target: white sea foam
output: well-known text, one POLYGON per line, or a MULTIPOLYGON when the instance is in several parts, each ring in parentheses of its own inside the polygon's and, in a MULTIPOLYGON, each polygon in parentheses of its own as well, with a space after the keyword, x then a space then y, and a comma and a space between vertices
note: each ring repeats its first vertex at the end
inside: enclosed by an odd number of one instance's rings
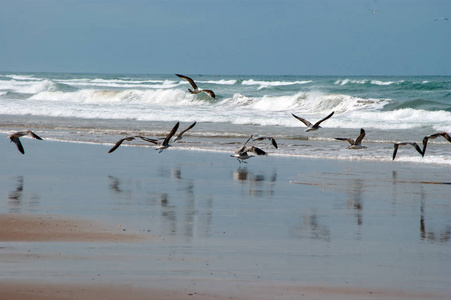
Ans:
POLYGON ((335 81, 334 84, 343 86, 349 84, 367 84, 383 86, 388 86, 394 84, 399 84, 404 82, 404 80, 396 81, 388 81, 378 80, 372 79, 374 80, 364 79, 351 79, 345 78, 347 79, 340 79, 335 81))
POLYGON ((13 91, 18 93, 29 94, 33 94, 49 90, 55 90, 55 86, 53 82, 49 80, 45 79, 46 80, 34 81, 19 81, 15 80, 5 81, 0 81, 0 90, 8 90, 13 91))
POLYGON ((244 80, 241 85, 259 85, 258 90, 266 88, 281 86, 298 85, 308 84, 314 81, 309 80, 301 81, 260 81, 252 79, 248 80, 244 80))
MULTIPOLYGON (((168 76, 108 77, 87 75, 83 76, 67 75, 59 77, 54 74, 46 79, 41 73, 35 76, 0 75, 0 113, 16 123, 23 116, 24 124, 34 117, 37 125, 43 120, 49 125, 55 120, 67 120, 76 126, 81 122, 93 124, 92 136, 98 132, 97 122, 105 122, 106 131, 122 132, 122 124, 134 124, 139 128, 142 123, 151 125, 161 123, 160 133, 168 122, 197 122, 208 126, 207 135, 200 135, 207 140, 212 135, 218 139, 256 133, 270 134, 290 140, 301 138, 277 151, 281 155, 291 155, 334 158, 390 161, 393 145, 386 145, 406 138, 420 142, 425 135, 441 131, 451 132, 451 112, 447 111, 447 99, 443 100, 443 95, 449 95, 449 79, 412 78, 406 82, 385 78, 313 78, 295 77, 291 80, 278 76, 263 76, 245 80, 228 77, 217 78, 203 77, 197 81, 200 87, 213 89, 218 96, 215 100, 205 94, 193 95, 188 92, 189 82, 168 76), (346 144, 334 143, 334 135, 355 138, 359 128, 365 128, 367 135, 365 142, 370 144, 366 151, 358 152, 348 150, 346 144), (291 112, 313 122, 322 118, 334 110, 334 116, 322 124, 323 128, 317 132, 305 133, 305 125, 291 116, 291 112), (305 152, 304 143, 307 139, 310 144, 310 151, 305 152), (414 107, 409 107, 411 102, 403 99, 421 99, 425 100, 415 100, 414 107), (443 110, 431 110, 436 107, 443 107, 443 110), (314 143, 327 143, 326 147, 314 143), (440 103, 434 107, 429 103, 440 103), (416 95, 425 91, 421 96, 416 95)), ((431 150, 426 159, 421 159, 413 149, 407 148, 401 150, 398 161, 404 163, 434 163, 448 161, 450 143, 443 139, 431 140, 431 150)), ((216 142, 197 145, 203 149, 216 146, 216 142)), ((80 134, 80 140, 91 140, 80 134)))

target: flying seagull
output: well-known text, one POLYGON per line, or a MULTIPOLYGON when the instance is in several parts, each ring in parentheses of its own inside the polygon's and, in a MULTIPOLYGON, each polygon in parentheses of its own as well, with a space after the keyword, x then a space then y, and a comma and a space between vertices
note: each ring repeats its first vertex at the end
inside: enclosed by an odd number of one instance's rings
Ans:
POLYGON ((194 80, 189 77, 182 75, 178 74, 174 74, 177 76, 186 80, 190 83, 194 90, 188 89, 191 94, 198 94, 202 92, 204 92, 211 96, 209 97, 215 98, 215 93, 211 90, 206 89, 202 89, 198 88, 198 87, 194 81, 194 80))
POLYGON ((182 139, 182 135, 189 130, 193 128, 196 124, 196 122, 195 122, 192 124, 187 128, 178 134, 173 140, 174 142, 182 139))
POLYGON ((442 136, 447 140, 450 142, 451 142, 451 137, 448 133, 444 132, 438 132, 440 133, 431 134, 433 135, 425 136, 423 139, 423 148, 422 153, 423 151, 423 156, 424 156, 427 146, 429 138, 430 139, 434 139, 440 136, 442 136))
POLYGON ((42 138, 37 135, 33 132, 29 130, 25 131, 22 131, 10 134, 7 138, 11 139, 10 140, 10 142, 14 142, 16 145, 19 151, 23 154, 25 154, 24 149, 19 138, 27 135, 33 138, 40 140, 42 140, 42 138))
POLYGON ((367 9, 372 13, 370 14, 375 14, 381 10, 379 10, 367 9))
POLYGON ((162 143, 156 150, 160 150, 159 151, 160 154, 163 150, 168 148, 172 146, 169 143, 169 142, 172 137, 176 132, 177 131, 179 126, 179 122, 177 122, 175 126, 172 129, 168 135, 167 135, 162 143))
POLYGON ((333 111, 331 114, 330 114, 326 117, 322 119, 314 124, 311 123, 305 119, 297 116, 293 114, 292 113, 293 117, 294 117, 304 123, 308 128, 306 131, 307 132, 317 130, 322 127, 319 124, 326 120, 330 118, 334 113, 333 111))
POLYGON ((261 141, 266 139, 270 141, 273 146, 277 149, 278 149, 278 146, 274 138, 272 137, 263 136, 253 135, 252 138, 253 141, 261 141))
POLYGON ((442 18, 438 18, 433 21, 445 20, 443 21, 448 21, 448 18, 444 17, 440 17, 442 18))
POLYGON ((393 160, 395 159, 398 149, 399 146, 410 145, 412 145, 417 151, 419 153, 423 156, 424 156, 424 154, 420 148, 417 143, 413 142, 397 142, 399 143, 394 143, 394 149, 393 156, 393 160))
POLYGON ((148 138, 146 137, 141 136, 137 135, 139 136, 131 136, 123 138, 116 142, 116 143, 108 152, 108 153, 112 153, 114 151, 125 141, 131 141, 137 139, 135 138, 139 138, 145 141, 150 142, 156 144, 158 143, 157 140, 148 138))
POLYGON ((258 148, 254 146, 246 146, 246 145, 252 138, 252 134, 247 141, 238 149, 235 152, 231 157, 235 157, 241 163, 239 164, 243 163, 241 162, 248 163, 243 160, 245 160, 255 156, 254 155, 250 155, 247 153, 251 152, 255 154, 260 156, 262 155, 266 155, 267 153, 259 148, 258 148))
POLYGON ((337 140, 342 140, 346 141, 351 145, 347 148, 350 149, 362 149, 367 147, 361 145, 361 142, 365 136, 365 131, 363 128, 360 130, 360 134, 355 141, 353 139, 349 138, 334 138, 337 140))

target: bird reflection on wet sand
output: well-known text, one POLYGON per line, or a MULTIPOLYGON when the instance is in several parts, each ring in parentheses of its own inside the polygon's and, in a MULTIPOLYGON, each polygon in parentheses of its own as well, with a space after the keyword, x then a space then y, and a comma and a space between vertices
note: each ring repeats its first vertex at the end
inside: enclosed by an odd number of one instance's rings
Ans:
POLYGON ((255 174, 254 172, 250 172, 247 168, 243 168, 239 167, 233 174, 233 179, 239 182, 243 183, 248 182, 249 184, 249 193, 256 196, 261 197, 266 194, 269 195, 274 195, 274 185, 277 180, 277 173, 275 169, 271 175, 263 174, 255 174))
POLYGON ((17 176, 17 184, 15 190, 9 192, 8 197, 10 200, 14 200, 20 202, 21 198, 22 198, 22 194, 24 186, 24 177, 22 176, 17 176))

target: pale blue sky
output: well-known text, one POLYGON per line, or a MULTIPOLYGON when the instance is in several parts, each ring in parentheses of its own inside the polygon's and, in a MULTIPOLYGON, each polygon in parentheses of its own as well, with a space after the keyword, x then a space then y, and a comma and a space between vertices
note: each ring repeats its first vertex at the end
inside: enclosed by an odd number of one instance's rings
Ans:
POLYGON ((35 72, 62 72, 184 74, 262 75, 451 75, 451 0, 218 0, 161 0, 157 1, 117 0, 0 0, 0 71, 35 72), (449 21, 433 21, 441 17, 449 17, 449 21), (379 10, 373 15, 369 9, 379 10))

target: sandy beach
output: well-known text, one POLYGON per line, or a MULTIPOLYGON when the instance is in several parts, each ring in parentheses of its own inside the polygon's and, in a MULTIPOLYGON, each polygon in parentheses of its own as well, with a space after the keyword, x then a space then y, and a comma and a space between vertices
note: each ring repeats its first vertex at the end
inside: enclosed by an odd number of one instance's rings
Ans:
POLYGON ((248 164, 240 164, 227 153, 178 150, 174 147, 160 154, 151 147, 122 147, 110 154, 106 153, 111 146, 22 139, 27 154, 23 155, 5 139, 0 150, 1 159, 0 182, 0 298, 5 299, 381 299, 448 299, 450 295, 451 262, 451 206, 449 200, 451 173, 447 166, 395 162, 390 163, 298 158, 273 155, 249 159, 248 164))

